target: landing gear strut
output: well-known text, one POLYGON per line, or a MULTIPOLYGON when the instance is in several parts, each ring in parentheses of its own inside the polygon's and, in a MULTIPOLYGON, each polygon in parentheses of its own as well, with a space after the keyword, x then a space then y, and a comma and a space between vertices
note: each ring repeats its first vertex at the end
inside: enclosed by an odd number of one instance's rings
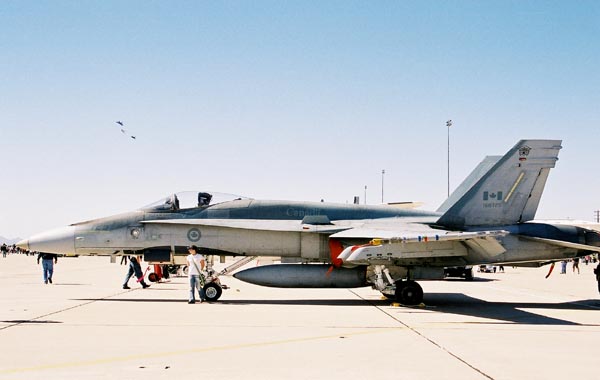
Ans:
MULTIPOLYGON (((394 281, 390 275, 389 270, 383 265, 377 265, 373 267, 375 276, 373 280, 373 287, 383 293, 382 294, 388 298, 393 298, 398 302, 405 305, 418 305, 422 303, 423 299, 423 289, 418 283, 412 280, 400 280, 394 281)), ((407 278, 411 278, 408 274, 407 278)))
POLYGON ((400 280, 400 281, 395 282, 396 288, 395 293, 395 297, 396 301, 406 305, 416 305, 420 304, 423 300, 423 290, 420 285, 416 282, 411 280, 405 281, 400 280))

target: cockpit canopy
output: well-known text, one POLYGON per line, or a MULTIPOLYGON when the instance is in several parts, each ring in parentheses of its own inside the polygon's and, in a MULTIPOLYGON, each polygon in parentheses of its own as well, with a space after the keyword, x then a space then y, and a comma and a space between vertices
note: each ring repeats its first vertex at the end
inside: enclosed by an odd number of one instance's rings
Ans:
POLYGON ((194 191, 186 191, 182 192, 176 193, 141 208, 141 209, 148 212, 168 212, 186 209, 201 208, 235 200, 247 199, 249 198, 236 195, 223 193, 194 191))

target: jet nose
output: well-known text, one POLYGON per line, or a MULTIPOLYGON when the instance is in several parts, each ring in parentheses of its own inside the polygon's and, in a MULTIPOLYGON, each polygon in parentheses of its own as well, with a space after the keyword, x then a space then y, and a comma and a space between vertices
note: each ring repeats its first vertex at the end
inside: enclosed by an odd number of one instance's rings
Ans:
POLYGON ((52 230, 39 234, 33 236, 26 240, 20 242, 18 244, 25 243, 27 249, 33 251, 63 254, 74 254, 75 250, 74 235, 75 227, 71 226, 61 228, 52 230))
POLYGON ((17 248, 18 247, 24 250, 29 250, 29 241, 27 240, 22 240, 16 243, 17 248))

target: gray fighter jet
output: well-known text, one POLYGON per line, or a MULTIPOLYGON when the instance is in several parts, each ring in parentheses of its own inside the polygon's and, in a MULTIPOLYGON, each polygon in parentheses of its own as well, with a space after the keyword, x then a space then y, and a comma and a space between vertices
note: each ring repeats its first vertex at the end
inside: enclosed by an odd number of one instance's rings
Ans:
MULTIPOLYGON (((423 299, 423 290, 415 280, 442 279, 447 268, 485 264, 538 265, 600 251, 600 235, 593 230, 569 225, 531 222, 535 215, 550 169, 555 166, 561 146, 561 140, 521 140, 503 156, 486 158, 441 207, 435 212, 384 205, 377 206, 307 202, 269 201, 204 192, 177 193, 134 212, 78 223, 34 236, 17 244, 25 249, 66 254, 99 255, 143 254, 146 261, 184 264, 188 245, 197 245, 205 255, 236 256, 277 256, 290 263, 255 267, 234 274, 238 279, 260 285, 278 287, 359 287, 371 285, 385 295, 404 304, 420 304, 423 299)), ((207 295, 212 301, 220 298, 221 290, 216 276, 207 285, 207 295)))

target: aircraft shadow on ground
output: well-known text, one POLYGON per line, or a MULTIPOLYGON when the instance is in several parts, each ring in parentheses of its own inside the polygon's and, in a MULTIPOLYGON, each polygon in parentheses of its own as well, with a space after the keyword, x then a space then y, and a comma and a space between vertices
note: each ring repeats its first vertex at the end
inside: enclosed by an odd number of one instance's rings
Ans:
POLYGON ((59 321, 43 320, 6 320, 4 321, 0 321, 0 323, 15 324, 53 324, 64 323, 59 321))
MULTIPOLYGON (((292 300, 225 300, 221 299, 214 304, 237 305, 280 305, 319 306, 364 306, 368 304, 367 301, 360 299, 314 299, 292 300)), ((91 301, 114 302, 136 302, 159 303, 187 303, 187 299, 158 299, 160 298, 144 299, 118 298, 111 297, 113 298, 91 299, 93 298, 83 299, 72 299, 75 301, 91 301)), ((384 305, 389 305, 390 301, 384 301, 384 305)))
POLYGON ((465 280, 464 278, 452 277, 447 277, 449 278, 444 278, 443 281, 450 282, 466 282, 464 281, 473 282, 492 282, 499 281, 498 279, 475 277, 471 280, 465 280))
MULTIPOLYGON (((467 323, 495 324, 503 324, 507 322, 525 325, 580 325, 584 325, 576 322, 554 318, 534 313, 522 309, 570 310, 597 313, 600 306, 600 300, 583 300, 575 302, 557 303, 547 303, 489 302, 459 293, 427 293, 424 300, 425 310, 437 313, 454 314, 487 319, 492 321, 476 321, 467 323)), ((251 304, 256 305, 309 305, 324 306, 364 306, 368 304, 379 307, 389 307, 392 300, 366 300, 362 299, 348 300, 322 299, 324 300, 306 299, 304 300, 224 300, 219 302, 224 304, 237 305, 251 304)), ((422 309, 418 306, 412 307, 408 306, 404 308, 422 309)))
MULTIPOLYGON (((481 321, 457 322, 471 324, 499 324, 512 323, 522 325, 586 326, 600 326, 600 324, 584 324, 562 319, 542 315, 526 309, 575 311, 598 314, 600 307, 600 301, 593 299, 560 303, 542 302, 538 303, 528 302, 490 302, 458 293, 427 293, 424 300, 425 308, 415 307, 406 307, 438 313, 460 315, 485 319, 481 321)), ((250 299, 242 300, 229 300, 225 298, 218 301, 214 304, 229 305, 271 305, 294 306, 331 306, 335 307, 354 306, 366 306, 370 305, 383 308, 390 306, 392 300, 346 299, 279 299, 257 300, 250 299)), ((147 303, 187 303, 186 299, 143 298, 137 299, 112 297, 100 299, 76 299, 80 301, 122 302, 147 303)))
POLYGON ((589 325, 538 314, 523 309, 555 310, 576 311, 598 314, 600 307, 600 301, 591 299, 560 303, 542 302, 538 303, 528 302, 491 302, 471 297, 461 293, 426 293, 424 301, 428 310, 441 313, 455 314, 494 320, 499 322, 488 321, 472 322, 484 324, 509 322, 517 324, 530 325, 600 326, 600 324, 589 325))
POLYGON ((152 298, 138 298, 134 299, 130 298, 118 298, 112 297, 110 298, 87 298, 71 299, 74 301, 88 301, 109 302, 122 302, 145 303, 187 303, 187 300, 181 299, 174 299, 152 298))

